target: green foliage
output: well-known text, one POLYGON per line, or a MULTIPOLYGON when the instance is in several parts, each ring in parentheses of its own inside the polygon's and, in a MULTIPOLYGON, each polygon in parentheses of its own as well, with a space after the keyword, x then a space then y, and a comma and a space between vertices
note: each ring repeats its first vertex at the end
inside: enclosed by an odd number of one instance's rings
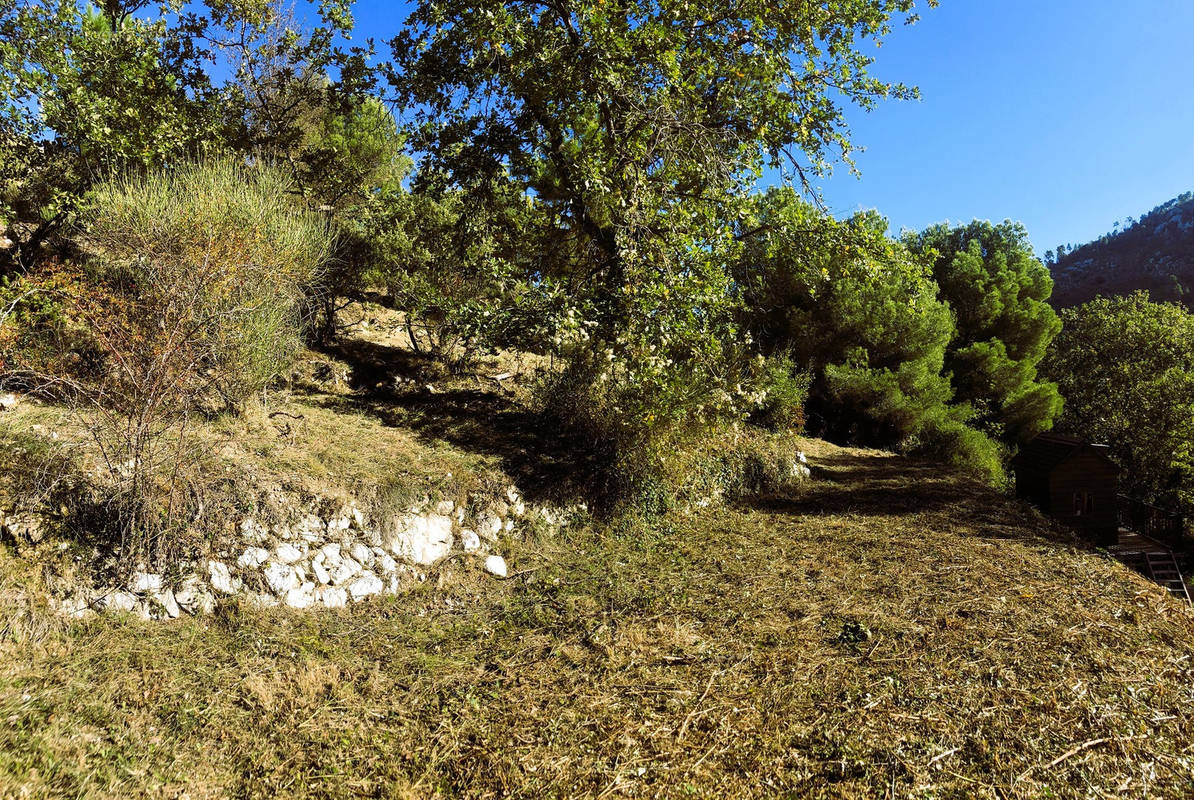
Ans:
POLYGON ((80 250, 89 253, 86 265, 42 268, 5 287, 0 333, 6 381, 68 403, 95 440, 108 468, 106 501, 122 554, 129 559, 162 560, 173 556, 195 502, 185 480, 188 464, 195 457, 188 421, 194 413, 209 414, 238 404, 288 364, 300 341, 300 309, 307 289, 317 278, 332 244, 322 220, 292 207, 289 181, 273 169, 247 167, 234 161, 215 161, 108 181, 94 189, 82 214, 87 224, 78 235, 80 250))
POLYGON ((1008 457, 1007 449, 994 439, 969 425, 955 414, 946 412, 932 415, 921 426, 914 438, 904 446, 908 452, 944 463, 974 475, 991 485, 1002 489, 1008 487, 1008 478, 1004 466, 1008 457))
POLYGON ((833 219, 787 189, 773 189, 753 199, 751 211, 741 222, 742 256, 735 269, 735 278, 745 298, 747 324, 767 352, 781 351, 812 375, 808 406, 810 429, 833 438, 901 449, 934 456, 971 469, 988 478, 1002 475, 997 449, 986 437, 965 427, 973 413, 967 404, 954 404, 954 392, 944 368, 947 345, 955 333, 951 310, 938 296, 938 289, 924 260, 887 235, 887 221, 870 211, 843 222, 833 219))
POLYGON ((1058 426, 1067 432, 1110 445, 1113 455, 1124 468, 1121 478, 1125 488, 1140 499, 1180 505, 1188 513, 1194 509, 1194 316, 1177 304, 1149 302, 1147 294, 1139 292, 1124 298, 1101 298, 1062 313, 1063 329, 1052 344, 1044 367, 1046 376, 1057 382, 1066 400, 1066 411, 1058 426))
POLYGON ((788 353, 781 353, 766 359, 756 383, 763 398, 759 408, 749 416, 751 422, 774 431, 802 431, 805 421, 805 403, 808 397, 812 376, 800 370, 788 353))
POLYGON ((932 260, 933 276, 956 319, 956 332, 947 350, 946 369, 952 376, 957 401, 971 404, 977 414, 976 424, 1007 443, 1021 443, 1050 428, 1063 407, 1056 385, 1037 379, 1037 365, 1061 324, 1048 302, 1053 286, 1047 269, 1035 257, 1023 226, 1008 221, 999 225, 977 221, 954 229, 942 224, 905 237, 905 243, 911 251, 932 260))
POLYGON ((668 508, 677 480, 676 459, 696 442, 718 430, 720 423, 735 414, 746 416, 765 399, 754 387, 756 363, 746 358, 742 352, 727 345, 714 363, 694 362, 678 365, 673 362, 673 341, 665 334, 658 342, 640 350, 637 363, 629 364, 618 359, 611 348, 593 353, 589 345, 587 324, 573 329, 561 350, 568 354, 563 369, 546 377, 536 394, 546 413, 559 420, 590 456, 595 468, 591 487, 599 512, 614 513, 631 508, 654 513, 668 508), (731 369, 741 379, 732 383, 731 369))
POLYGON ((369 96, 344 103, 343 110, 325 106, 316 109, 316 117, 301 143, 296 161, 301 161, 300 175, 296 177, 306 195, 326 211, 343 211, 368 200, 375 192, 400 185, 410 168, 411 161, 403 152, 404 143, 392 114, 380 100, 369 96))
POLYGON ((841 223, 804 202, 791 190, 775 189, 755 198, 753 212, 744 223, 744 251, 735 273, 745 297, 750 328, 766 351, 783 351, 815 376, 811 394, 811 411, 818 416, 818 428, 835 435, 856 438, 874 444, 893 444, 914 433, 923 414, 950 401, 949 382, 940 375, 945 346, 953 330, 948 310, 936 297, 936 289, 923 265, 887 236, 885 221, 870 213, 841 223))
POLYGON ((98 282, 126 286, 173 318, 173 303, 193 305, 187 313, 203 324, 204 347, 214 362, 201 365, 212 370, 220 396, 234 402, 260 387, 286 366, 301 341, 302 320, 299 315, 306 296, 322 274, 331 246, 330 235, 321 220, 293 208, 290 180, 276 169, 244 167, 231 160, 215 160, 135 177, 118 178, 99 186, 87 197, 84 240, 99 253, 92 272, 98 282))
POLYGON ((357 266, 359 285, 384 291, 393 307, 405 313, 409 338, 415 349, 456 364, 466 363, 480 350, 509 346, 542 352, 552 332, 552 299, 544 287, 530 285, 531 275, 547 244, 541 241, 542 218, 533 202, 502 184, 493 188, 505 193, 478 208, 468 206, 464 194, 418 184, 411 192, 393 183, 352 211, 344 226, 348 235, 348 262, 357 266))
POLYGON ((75 207, 82 192, 95 179, 119 170, 163 164, 213 140, 219 125, 219 105, 203 72, 187 65, 192 59, 179 45, 164 17, 148 19, 126 13, 121 3, 105 3, 103 11, 68 0, 0 4, 0 88, 6 100, 0 103, 0 173, 8 179, 0 200, 0 221, 19 244, 35 245, 50 224, 56 225, 75 207), (33 226, 34 234, 26 237, 15 224, 19 221, 33 226))
POLYGON ((869 106, 883 96, 913 96, 913 90, 869 77, 865 45, 880 41, 912 7, 912 0, 865 0, 861 2, 710 4, 585 2, 571 7, 498 2, 470 3, 419 2, 405 32, 391 42, 394 59, 390 78, 405 105, 416 110, 415 147, 428 153, 428 171, 436 180, 466 193, 467 207, 483 208, 496 181, 510 181, 515 192, 533 196, 552 228, 551 247, 528 279, 545 297, 564 299, 554 351, 566 366, 546 398, 581 430, 606 432, 616 452, 642 451, 631 460, 646 465, 675 431, 741 418, 753 389, 739 379, 750 368, 734 361, 742 355, 724 344, 739 339, 728 265, 738 258, 734 229, 741 198, 767 164, 823 170, 834 156, 850 155, 841 103, 869 106), (565 390, 576 393, 573 401, 558 402, 565 390))
POLYGON ((109 0, 96 7, 71 0, 0 0, 0 230, 17 243, 0 269, 28 268, 44 257, 41 247, 64 229, 90 186, 126 172, 151 170, 229 149, 259 157, 291 156, 276 144, 302 141, 312 123, 319 137, 288 163, 299 189, 341 199, 374 174, 397 133, 382 126, 377 106, 361 103, 371 79, 363 49, 339 47, 352 26, 347 1, 323 2, 309 9, 316 26, 308 29, 268 0, 186 4, 109 0), (210 75, 231 72, 236 77, 218 86, 210 75), (315 176, 319 185, 309 189, 303 180, 315 176), (312 116, 310 108, 328 110, 312 116))

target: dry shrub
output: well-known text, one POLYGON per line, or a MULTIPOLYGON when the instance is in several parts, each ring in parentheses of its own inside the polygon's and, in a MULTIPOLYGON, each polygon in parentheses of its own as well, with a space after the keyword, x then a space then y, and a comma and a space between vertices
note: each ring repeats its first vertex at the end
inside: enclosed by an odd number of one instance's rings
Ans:
POLYGON ((9 287, 0 327, 7 381, 65 402, 79 415, 98 447, 104 464, 104 505, 126 561, 166 561, 200 504, 187 475, 196 453, 190 429, 193 416, 232 409, 288 364, 301 339, 303 296, 316 279, 330 248, 329 236, 319 219, 291 207, 285 180, 275 171, 218 161, 109 182, 96 189, 79 236, 86 262, 54 266, 9 287))

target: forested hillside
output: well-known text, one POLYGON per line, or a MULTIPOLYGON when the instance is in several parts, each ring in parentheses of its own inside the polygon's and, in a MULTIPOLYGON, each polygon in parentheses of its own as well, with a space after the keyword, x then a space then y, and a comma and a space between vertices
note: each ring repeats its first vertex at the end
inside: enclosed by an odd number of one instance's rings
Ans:
MULTIPOLYGON (((1021 222, 977 220, 894 233, 879 209, 834 217, 820 187, 859 151, 850 120, 882 101, 920 97, 876 63, 880 45, 938 0, 771 0, 760 2, 418 0, 401 20, 356 0, 0 1, 0 720, 0 797, 366 797, 1194 797, 1192 608, 1011 496, 1010 459, 1038 434, 1057 428, 1111 445, 1133 500, 1194 512, 1194 314, 1140 295, 1055 311, 1053 281, 1021 222)), ((1059 254, 1059 297, 1072 304, 1097 280, 1105 291, 1194 279, 1194 207, 1188 194, 1093 246, 1059 254)))
POLYGON ((1116 221, 1114 230, 1093 242, 1072 249, 1064 245, 1046 253, 1055 284, 1052 303, 1059 308, 1075 306, 1100 296, 1125 295, 1137 290, 1147 290, 1154 300, 1178 301, 1191 305, 1190 289, 1194 287, 1194 194, 1187 192, 1153 209, 1135 221, 1131 216, 1122 224, 1116 221))

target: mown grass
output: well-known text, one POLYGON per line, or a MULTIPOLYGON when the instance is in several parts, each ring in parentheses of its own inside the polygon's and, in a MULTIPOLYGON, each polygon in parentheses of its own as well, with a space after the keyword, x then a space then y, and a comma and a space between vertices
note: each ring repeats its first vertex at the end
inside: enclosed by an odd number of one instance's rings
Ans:
POLYGON ((36 608, 37 571, 5 554, 0 567, 0 795, 36 797, 1047 797, 1187 797, 1194 793, 1192 613, 1111 560, 1081 549, 1029 511, 969 482, 912 461, 806 443, 821 471, 800 493, 662 523, 648 531, 587 530, 513 545, 510 580, 495 582, 472 563, 452 559, 412 594, 339 612, 293 613, 226 608, 212 618, 160 624, 105 620, 64 625, 36 608))

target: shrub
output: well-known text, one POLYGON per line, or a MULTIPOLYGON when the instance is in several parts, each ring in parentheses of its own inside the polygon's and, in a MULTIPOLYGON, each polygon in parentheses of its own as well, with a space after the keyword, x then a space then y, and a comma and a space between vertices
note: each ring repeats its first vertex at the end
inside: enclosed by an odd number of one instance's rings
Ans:
POLYGON ((608 513, 638 511, 651 515, 668 510, 678 482, 686 481, 681 454, 730 422, 741 421, 763 399, 756 387, 756 367, 737 348, 719 345, 703 354, 710 360, 691 358, 680 363, 669 348, 674 343, 663 335, 656 344, 628 346, 623 336, 623 355, 584 338, 569 348, 565 367, 545 378, 535 393, 545 411, 574 436, 591 455, 594 472, 591 484, 596 509, 608 513))
POLYGON ((273 170, 217 161, 112 181, 96 189, 78 237, 87 262, 41 270, 6 288, 6 315, 0 322, 7 379, 67 402, 88 428, 106 465, 109 509, 124 557, 158 561, 169 556, 197 501, 188 488, 187 469, 195 454, 188 423, 192 414, 233 409, 286 365, 300 341, 303 295, 318 275, 331 242, 319 219, 295 210, 288 201, 288 183, 273 170))
POLYGON ((1004 466, 1007 454, 1005 448, 998 442, 960 419, 943 416, 933 418, 924 423, 916 434, 904 442, 902 448, 905 452, 947 464, 972 475, 995 487, 1005 488, 1008 481, 1004 466))
POLYGON ((799 370, 789 355, 785 353, 768 358, 765 362, 758 380, 758 388, 763 394, 761 405, 750 417, 752 423, 773 431, 801 431, 805 421, 805 410, 804 405, 809 393, 812 377, 809 373, 799 370))
MULTIPOLYGON (((290 182, 279 170, 246 166, 231 160, 213 160, 137 177, 129 176, 102 184, 90 196, 81 239, 94 256, 87 264, 93 281, 148 315, 162 332, 169 323, 181 326, 187 338, 186 350, 193 357, 190 372, 225 404, 232 405, 267 382, 287 365, 301 343, 303 302, 318 280, 331 248, 331 236, 319 217, 296 209, 290 199, 290 182)), ((191 361, 179 353, 180 362, 191 361)))

